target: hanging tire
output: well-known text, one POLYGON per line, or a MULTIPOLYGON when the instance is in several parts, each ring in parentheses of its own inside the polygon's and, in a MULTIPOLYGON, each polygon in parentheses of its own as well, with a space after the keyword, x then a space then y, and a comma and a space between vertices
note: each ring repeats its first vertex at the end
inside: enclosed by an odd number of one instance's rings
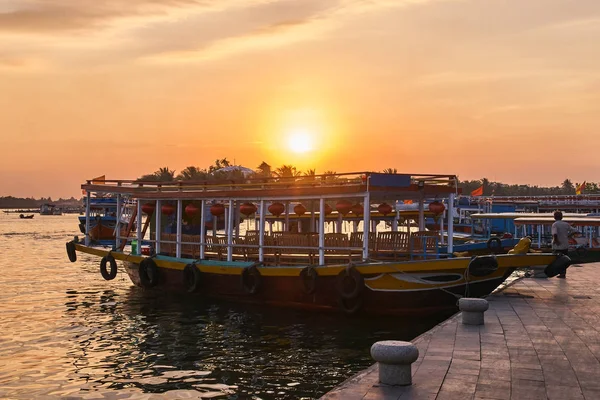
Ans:
POLYGON ((198 292, 201 286, 202 280, 202 273, 194 263, 186 265, 183 271, 183 284, 187 291, 187 292, 191 293, 198 292))
POLYGON ((66 249, 69 261, 72 262, 76 262, 77 258, 76 254, 75 245, 73 241, 71 241, 66 243, 66 249))
POLYGON ((503 247, 501 239, 497 237, 491 237, 487 242, 487 248, 493 253, 497 253, 501 251, 503 247))
POLYGON ((477 256, 471 259, 468 266, 468 275, 476 277, 484 277, 489 275, 493 273, 498 270, 498 263, 497 259, 495 255, 489 255, 487 256, 477 256))
POLYGON ((158 267, 155 262, 152 258, 145 258, 139 265, 139 269, 138 269, 141 286, 145 288, 149 288, 153 287, 157 285, 160 279, 160 272, 158 267))
POLYGON ((584 258, 586 258, 585 257, 587 253, 587 249, 584 247, 580 247, 582 246, 575 248, 575 253, 578 259, 580 260, 584 258))
POLYGON ((544 273, 549 277, 553 277, 565 271, 567 267, 569 267, 571 263, 571 258, 563 254, 558 254, 556 259, 551 263, 544 269, 544 273))
POLYGON ((336 279, 336 288, 340 296, 344 299, 352 299, 356 297, 361 294, 364 289, 364 279, 358 270, 353 266, 348 266, 342 271, 338 275, 336 279))
POLYGON ((302 287, 305 293, 309 294, 313 294, 316 292, 316 288, 318 276, 318 274, 315 268, 311 266, 309 266, 302 269, 300 273, 300 278, 302 282, 302 287))
POLYGON ((116 261, 112 255, 108 253, 108 255, 103 257, 100 263, 100 272, 102 276, 105 280, 111 280, 115 278, 117 274, 117 265, 116 261), (107 270, 107 264, 110 264, 110 271, 107 270))
POLYGON ((242 271, 241 277, 241 281, 243 289, 246 293, 251 294, 255 294, 259 292, 262 282, 262 277, 256 265, 251 266, 246 268, 242 271))
POLYGON ((362 307, 364 302, 362 296, 359 296, 351 299, 347 299, 340 297, 338 300, 339 305, 343 312, 347 315, 352 315, 357 313, 362 307))

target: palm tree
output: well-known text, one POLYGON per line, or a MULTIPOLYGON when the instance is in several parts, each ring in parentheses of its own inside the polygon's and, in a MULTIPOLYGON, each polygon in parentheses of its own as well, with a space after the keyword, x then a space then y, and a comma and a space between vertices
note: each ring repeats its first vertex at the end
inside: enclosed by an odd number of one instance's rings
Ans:
POLYGON ((326 181, 327 182, 332 182, 337 180, 338 179, 336 175, 337 173, 336 171, 330 170, 326 170, 328 171, 324 171, 323 174, 324 175, 322 179, 326 181))
POLYGON ((271 167, 270 165, 263 161, 257 168, 257 177, 263 177, 268 178, 272 176, 272 172, 271 167))
POLYGON ((296 167, 295 167, 291 165, 282 165, 282 166, 276 169, 274 173, 278 178, 293 178, 297 177, 301 175, 301 171, 297 171, 296 167))
POLYGON ((385 168, 382 172, 386 174, 396 174, 398 173, 396 168, 385 168))
POLYGON ((188 181, 192 181, 205 180, 207 177, 207 171, 194 166, 188 166, 180 172, 180 173, 177 177, 178 180, 188 181))
POLYGON ((562 194, 568 195, 569 194, 574 194, 575 192, 575 187, 571 181, 569 180, 571 179, 566 179, 562 182, 561 187, 562 194))
POLYGON ((167 182, 174 181, 175 171, 176 170, 171 170, 167 167, 162 167, 157 171, 153 174, 157 177, 157 180, 163 182, 167 182))

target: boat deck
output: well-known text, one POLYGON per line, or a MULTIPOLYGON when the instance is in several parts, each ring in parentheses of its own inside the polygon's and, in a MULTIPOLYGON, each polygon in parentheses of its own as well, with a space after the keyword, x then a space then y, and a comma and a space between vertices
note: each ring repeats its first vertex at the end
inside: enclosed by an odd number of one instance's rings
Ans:
POLYGON ((413 365, 413 385, 408 387, 392 387, 378 384, 377 364, 353 377, 325 395, 324 399, 493 399, 599 399, 600 393, 600 263, 569 267, 566 280, 555 278, 526 278, 518 281, 503 291, 488 297, 490 308, 485 314, 485 326, 462 326, 459 313, 413 341, 419 349, 419 359, 413 365))

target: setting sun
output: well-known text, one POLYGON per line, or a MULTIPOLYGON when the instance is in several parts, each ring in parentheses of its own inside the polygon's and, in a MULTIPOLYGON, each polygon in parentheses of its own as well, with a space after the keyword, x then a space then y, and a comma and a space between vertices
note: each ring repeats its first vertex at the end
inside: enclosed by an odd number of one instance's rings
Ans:
POLYGON ((289 133, 288 140, 288 148, 292 151, 296 153, 305 153, 311 151, 313 148, 313 135, 308 131, 304 129, 298 129, 289 133))

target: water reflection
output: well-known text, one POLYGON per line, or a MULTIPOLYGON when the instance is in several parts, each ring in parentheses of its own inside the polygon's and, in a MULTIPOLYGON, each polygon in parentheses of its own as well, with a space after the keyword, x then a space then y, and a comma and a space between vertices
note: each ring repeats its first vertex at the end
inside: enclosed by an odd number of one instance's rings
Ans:
POLYGON ((403 319, 355 318, 234 304, 195 297, 149 292, 131 288, 123 297, 110 290, 96 293, 69 291, 65 305, 70 313, 86 327, 77 337, 76 348, 68 354, 75 358, 76 373, 92 385, 112 389, 134 388, 141 391, 158 393, 177 389, 216 394, 231 398, 254 395, 263 398, 280 398, 317 397, 353 373, 371 364, 368 349, 374 341, 385 339, 409 339, 438 321, 416 321, 403 319))
POLYGON ((349 318, 342 316, 236 304, 193 297, 143 291, 133 287, 122 268, 114 281, 106 282, 99 276, 99 259, 83 256, 74 264, 67 262, 64 243, 77 233, 77 216, 69 215, 26 220, 0 215, 0 252, 6 256, 0 259, 0 360, 0 398, 97 398, 102 397, 149 398, 158 393, 167 398, 211 396, 232 399, 259 397, 265 399, 298 398, 316 398, 354 373, 370 365, 369 348, 374 341, 385 339, 410 339, 438 322, 391 318, 349 318))

